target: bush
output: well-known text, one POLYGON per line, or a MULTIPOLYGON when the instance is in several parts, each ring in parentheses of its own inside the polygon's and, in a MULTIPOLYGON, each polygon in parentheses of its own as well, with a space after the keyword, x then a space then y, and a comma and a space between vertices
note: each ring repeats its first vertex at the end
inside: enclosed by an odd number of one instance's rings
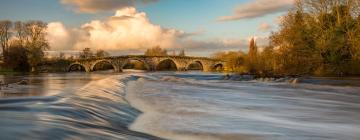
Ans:
POLYGON ((24 47, 20 45, 16 45, 8 48, 8 51, 6 56, 5 57, 5 66, 14 70, 15 71, 23 71, 21 72, 28 71, 30 68, 30 66, 28 62, 27 51, 28 50, 24 47))

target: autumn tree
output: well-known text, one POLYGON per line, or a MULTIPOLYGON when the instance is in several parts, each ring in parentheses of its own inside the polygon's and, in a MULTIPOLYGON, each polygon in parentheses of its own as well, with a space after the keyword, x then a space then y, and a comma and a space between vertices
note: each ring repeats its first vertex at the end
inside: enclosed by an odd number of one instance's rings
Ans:
POLYGON ((296 0, 296 7, 287 14, 283 19, 279 31, 273 33, 270 38, 272 45, 277 48, 276 50, 278 53, 276 64, 279 73, 292 74, 319 74, 317 75, 332 74, 340 75, 347 74, 360 74, 358 55, 359 55, 359 24, 359 0, 328 1, 309 0, 296 0))
POLYGON ((42 60, 44 56, 44 51, 48 49, 50 47, 46 39, 46 34, 47 24, 41 21, 30 21, 25 23, 25 27, 24 34, 26 35, 25 38, 25 43, 28 53, 28 61, 31 67, 31 71, 34 72, 36 67, 42 60))
POLYGON ((248 73, 248 69, 246 65, 247 57, 247 56, 245 53, 241 52, 235 52, 229 51, 231 52, 218 52, 212 55, 212 58, 222 60, 226 62, 225 65, 225 71, 230 72, 244 73, 248 73))
POLYGON ((277 51, 271 46, 267 46, 266 48, 265 46, 261 52, 259 52, 257 60, 257 73, 262 76, 270 76, 274 75, 276 70, 278 69, 276 63, 276 56, 278 56, 277 51))
POLYGON ((28 56, 27 58, 28 53, 26 48, 18 42, 14 41, 16 42, 11 43, 11 44, 7 50, 7 59, 12 61, 5 61, 5 65, 10 68, 11 68, 16 71, 22 71, 24 72, 29 70, 30 66, 28 62, 28 56))
MULTIPOLYGON (((32 73, 36 67, 43 59, 45 50, 49 49, 49 45, 46 39, 46 34, 47 24, 41 21, 34 21, 22 22, 18 21, 14 23, 10 21, 0 21, 0 44, 2 48, 5 62, 8 66, 18 70, 17 64, 21 64, 25 66, 24 62, 25 60, 30 65, 32 73), (23 57, 25 52, 27 57, 26 59, 23 57), (16 54, 18 56, 12 56, 16 54)), ((20 67, 25 68, 27 67, 20 67)), ((21 70, 24 71, 24 69, 21 70)))

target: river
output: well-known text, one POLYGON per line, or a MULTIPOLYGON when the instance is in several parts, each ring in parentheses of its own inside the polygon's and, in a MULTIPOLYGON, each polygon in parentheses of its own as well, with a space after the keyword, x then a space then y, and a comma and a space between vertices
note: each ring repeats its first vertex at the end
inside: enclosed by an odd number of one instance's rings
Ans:
POLYGON ((26 80, 30 84, 22 85, 13 84, 2 88, 0 94, 0 138, 5 140, 22 139, 28 140, 87 139, 101 140, 116 139, 146 140, 153 139, 194 140, 237 140, 242 139, 289 140, 327 140, 331 139, 354 140, 360 140, 360 79, 308 78, 297 84, 281 81, 245 81, 223 80, 223 74, 194 72, 160 72, 148 73, 131 71, 117 74, 109 73, 82 73, 50 74, 11 76, 0 76, 1 81, 11 82, 26 80))

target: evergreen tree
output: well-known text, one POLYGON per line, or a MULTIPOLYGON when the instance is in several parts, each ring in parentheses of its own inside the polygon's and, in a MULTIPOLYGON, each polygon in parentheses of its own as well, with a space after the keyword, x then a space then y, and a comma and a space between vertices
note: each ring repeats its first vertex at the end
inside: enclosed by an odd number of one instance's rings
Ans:
POLYGON ((257 56, 257 48, 255 40, 255 38, 251 38, 249 45, 248 58, 248 68, 250 73, 256 73, 257 56))

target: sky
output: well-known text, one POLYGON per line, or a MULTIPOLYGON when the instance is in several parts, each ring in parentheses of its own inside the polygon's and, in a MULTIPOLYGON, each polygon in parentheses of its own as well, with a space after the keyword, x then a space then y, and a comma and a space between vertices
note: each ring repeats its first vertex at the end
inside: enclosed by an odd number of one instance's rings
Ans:
POLYGON ((159 46, 170 51, 178 51, 184 49, 188 55, 201 56, 208 56, 219 51, 247 51, 248 41, 251 37, 255 37, 259 46, 266 46, 268 43, 268 37, 272 31, 276 31, 280 17, 286 13, 293 5, 293 0, 178 0, 1 0, 0 5, 0 20, 24 21, 31 20, 41 20, 48 23, 47 34, 47 38, 51 47, 51 51, 68 51, 81 50, 88 47, 94 50, 102 49, 108 51, 113 55, 136 54, 141 54, 147 49, 155 46, 159 46))

